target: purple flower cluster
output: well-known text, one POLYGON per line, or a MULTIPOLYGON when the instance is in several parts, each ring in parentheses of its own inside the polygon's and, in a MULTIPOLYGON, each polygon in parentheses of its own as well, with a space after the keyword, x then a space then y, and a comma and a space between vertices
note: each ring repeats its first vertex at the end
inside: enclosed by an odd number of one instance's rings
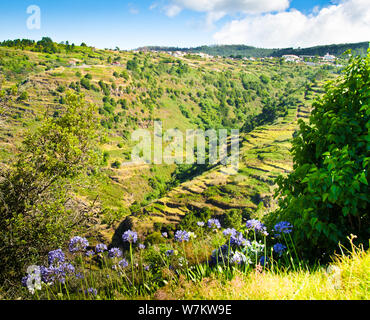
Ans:
POLYGON ((224 230, 223 233, 224 236, 229 237, 235 236, 237 232, 234 228, 228 228, 224 230))
POLYGON ((247 258, 246 257, 243 253, 236 251, 230 258, 230 263, 233 264, 239 264, 239 265, 247 262, 247 258))
POLYGON ((245 246, 247 244, 247 240, 244 238, 242 233, 240 232, 236 232, 235 234, 230 237, 230 242, 232 245, 241 246, 245 246))
POLYGON ((268 264, 269 258, 265 256, 262 256, 259 261, 262 266, 264 266, 268 264))
POLYGON ((278 243, 274 245, 273 248, 274 252, 275 252, 281 256, 284 251, 287 247, 284 245, 280 243, 278 243))
POLYGON ((117 258, 122 256, 122 251, 118 248, 111 248, 108 252, 108 257, 111 258, 117 258))
POLYGON ((118 265, 122 268, 126 268, 129 264, 127 260, 123 258, 122 260, 118 262, 118 265))
POLYGON ((60 249, 56 249, 58 250, 50 251, 48 254, 48 261, 49 265, 57 264, 62 263, 65 261, 65 256, 64 252, 60 249))
POLYGON ((198 223, 197 221, 197 225, 200 227, 202 227, 206 224, 204 222, 200 221, 198 223))
POLYGON ((221 228, 221 227, 220 223, 218 219, 209 219, 207 223, 208 227, 208 228, 213 229, 217 229, 221 228))
POLYGON ((101 243, 102 244, 97 244, 95 248, 96 253, 101 253, 105 251, 107 251, 107 249, 108 249, 106 245, 101 243))
POLYGON ((143 250, 147 247, 143 244, 139 244, 138 247, 140 250, 143 250))
POLYGON ((248 230, 252 229, 256 231, 257 232, 261 232, 265 230, 267 230, 266 229, 263 223, 262 224, 259 220, 253 219, 246 221, 246 226, 248 230))
POLYGON ((138 239, 137 233, 133 231, 129 230, 125 232, 124 232, 122 236, 122 240, 125 242, 128 242, 132 244, 132 243, 136 243, 136 242, 138 239))
POLYGON ((97 289, 93 288, 88 288, 85 292, 85 293, 90 294, 96 296, 97 296, 97 289))
POLYGON ((186 231, 178 230, 177 232, 176 230, 175 236, 176 237, 174 237, 176 241, 180 242, 189 241, 190 235, 189 237, 189 233, 186 231))
POLYGON ((62 263, 57 266, 51 265, 47 267, 42 266, 40 269, 41 273, 41 278, 43 282, 48 284, 61 283, 65 283, 66 277, 68 275, 72 275, 75 271, 75 269, 73 265, 69 263, 62 263))
POLYGON ((274 231, 277 233, 274 235, 278 237, 282 234, 280 233, 288 234, 292 232, 293 227, 290 223, 286 221, 284 221, 277 223, 274 227, 274 231))
POLYGON ((87 239, 82 237, 76 236, 71 239, 69 245, 69 251, 73 253, 83 251, 87 250, 86 249, 89 245, 89 243, 87 239))
POLYGON ((167 250, 165 253, 166 256, 168 257, 173 255, 174 254, 174 250, 167 250))

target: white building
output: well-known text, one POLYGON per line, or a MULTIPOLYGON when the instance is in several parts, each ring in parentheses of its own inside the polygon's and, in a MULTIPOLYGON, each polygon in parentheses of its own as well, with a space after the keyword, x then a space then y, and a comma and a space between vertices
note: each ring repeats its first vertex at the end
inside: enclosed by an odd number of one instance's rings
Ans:
POLYGON ((287 62, 298 62, 302 59, 298 56, 294 55, 283 55, 284 60, 287 62))
POLYGON ((327 53, 323 58, 324 61, 333 62, 336 60, 336 57, 327 53))

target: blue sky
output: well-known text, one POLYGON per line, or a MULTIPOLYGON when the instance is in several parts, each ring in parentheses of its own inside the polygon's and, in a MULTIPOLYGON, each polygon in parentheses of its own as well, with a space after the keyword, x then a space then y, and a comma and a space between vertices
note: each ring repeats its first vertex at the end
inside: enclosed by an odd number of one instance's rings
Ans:
POLYGON ((67 0, 61 1, 39 0, 0 1, 0 40, 20 38, 39 39, 43 36, 49 36, 56 42, 68 40, 72 43, 80 44, 82 42, 101 48, 112 48, 131 49, 147 45, 161 45, 185 47, 214 44, 245 44, 263 47, 307 46, 332 43, 366 41, 370 40, 370 12, 368 0, 236 0, 138 0, 134 1, 114 0, 67 0), (26 11, 29 5, 37 5, 41 11, 41 28, 37 30, 29 30, 26 23, 29 16, 26 11))

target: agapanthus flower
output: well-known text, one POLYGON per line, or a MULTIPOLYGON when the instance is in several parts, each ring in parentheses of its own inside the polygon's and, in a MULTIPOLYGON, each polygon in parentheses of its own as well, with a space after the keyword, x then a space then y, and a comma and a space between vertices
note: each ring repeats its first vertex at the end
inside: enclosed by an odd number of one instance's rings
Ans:
POLYGON ((247 262, 247 258, 246 257, 243 253, 236 251, 230 258, 230 263, 233 264, 239 264, 239 265, 247 262))
POLYGON ((90 257, 94 255, 96 253, 94 251, 90 250, 88 251, 84 254, 88 257, 90 257))
POLYGON ((56 266, 51 265, 48 268, 44 267, 41 269, 42 281, 48 284, 61 283, 65 283, 66 277, 66 276, 71 274, 75 272, 75 269, 73 265, 69 263, 63 263, 63 264, 56 266))
POLYGON ((144 250, 146 248, 144 244, 139 244, 138 247, 140 250, 144 250))
POLYGON ((275 252, 281 256, 284 251, 287 247, 284 245, 280 243, 278 243, 274 245, 273 248, 274 252, 275 252))
POLYGON ((227 262, 229 255, 233 254, 232 253, 231 247, 230 249, 229 246, 225 244, 216 249, 212 251, 211 258, 214 263, 218 262, 216 263, 220 264, 221 263, 227 262))
POLYGON ((61 249, 56 249, 58 250, 50 251, 48 254, 48 261, 49 265, 51 265, 61 263, 65 261, 65 255, 61 249))
POLYGON ((122 256, 122 251, 118 248, 111 248, 108 252, 108 257, 111 258, 117 258, 122 256))
POLYGON ((125 232, 124 232, 122 236, 122 240, 125 242, 133 243, 137 243, 136 242, 138 239, 137 233, 133 231, 129 230, 125 232))
POLYGON ((173 255, 174 254, 174 250, 167 250, 165 253, 166 256, 168 257, 173 255))
POLYGON ((69 245, 69 251, 73 253, 76 252, 83 251, 87 250, 86 249, 89 245, 89 243, 87 239, 82 237, 76 236, 71 239, 69 245))
POLYGON ((262 266, 267 265, 269 261, 269 258, 265 256, 262 256, 259 261, 262 266))
POLYGON ((26 287, 28 287, 27 288, 31 294, 34 294, 36 290, 41 290, 41 283, 42 279, 41 274, 41 268, 38 266, 29 266, 27 270, 28 274, 24 277, 22 279, 22 285, 26 287))
POLYGON ((89 288, 84 292, 95 296, 97 296, 97 289, 93 288, 89 288))
POLYGON ((228 228, 223 231, 223 235, 227 237, 235 236, 237 232, 234 228, 228 228))
POLYGON ((107 249, 108 249, 106 245, 102 243, 98 244, 97 244, 95 248, 96 253, 101 253, 105 251, 107 251, 107 249))
POLYGON ((197 221, 197 225, 200 227, 202 227, 206 224, 204 222, 200 221, 198 223, 197 221))
POLYGON ((232 245, 241 246, 245 246, 247 244, 247 240, 244 238, 242 233, 240 232, 236 232, 235 234, 230 237, 230 242, 232 245))
POLYGON ((220 223, 218 219, 209 219, 207 223, 208 227, 208 228, 216 230, 217 229, 221 228, 221 227, 220 223))
POLYGON ((84 277, 83 273, 79 272, 77 273, 75 274, 77 275, 75 275, 77 279, 84 279, 84 277))
POLYGON ((148 265, 147 264, 144 268, 145 271, 149 271, 150 270, 150 266, 148 265))
POLYGON ((198 238, 197 237, 195 233, 193 232, 188 232, 189 236, 189 238, 194 239, 198 238))
POLYGON ((177 232, 176 230, 175 236, 176 237, 174 237, 176 241, 180 242, 189 241, 189 233, 186 231, 178 230, 177 232))
POLYGON ((293 227, 290 223, 286 221, 284 221, 277 223, 274 227, 274 231, 277 233, 274 235, 278 237, 282 234, 280 233, 288 234, 292 232, 293 227))
POLYGON ((127 260, 123 258, 122 260, 118 262, 118 265, 122 268, 126 268, 129 264, 127 260))
POLYGON ((162 237, 167 238, 168 236, 167 232, 163 232, 162 235, 162 237))
POLYGON ((251 230, 252 229, 256 231, 257 232, 262 232, 266 230, 266 228, 263 223, 255 219, 251 219, 246 222, 246 225, 247 229, 251 230))

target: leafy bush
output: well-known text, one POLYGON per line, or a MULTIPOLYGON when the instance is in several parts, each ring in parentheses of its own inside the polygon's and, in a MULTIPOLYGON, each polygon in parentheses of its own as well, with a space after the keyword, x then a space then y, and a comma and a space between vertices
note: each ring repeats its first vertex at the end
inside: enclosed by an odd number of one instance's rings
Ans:
POLYGON ((369 214, 369 153, 370 79, 370 51, 366 58, 352 57, 342 76, 337 80, 326 85, 326 92, 324 96, 313 104, 314 109, 308 125, 300 119, 300 128, 293 141, 294 170, 287 178, 279 177, 277 181, 279 188, 277 194, 281 196, 279 203, 281 208, 276 211, 277 219, 291 220, 296 228, 295 237, 295 242, 299 249, 308 258, 320 258, 331 253, 337 246, 339 241, 344 244, 347 236, 352 233, 358 235, 358 241, 368 244, 370 232, 369 214))
POLYGON ((84 208, 78 208, 71 199, 70 189, 73 179, 95 165, 97 158, 93 148, 95 137, 95 107, 92 105, 86 106, 83 97, 68 93, 66 97, 66 106, 61 116, 48 118, 36 132, 28 134, 23 143, 21 150, 9 167, 1 167, 0 172, 0 227, 2 231, 0 235, 0 285, 7 281, 7 285, 11 285, 11 281, 23 271, 24 266, 35 261, 38 257, 44 257, 47 251, 62 245, 74 230, 80 227, 85 218, 84 208))
POLYGON ((241 210, 235 209, 230 209, 225 212, 223 219, 223 226, 226 228, 233 228, 238 229, 241 227, 242 221, 242 215, 241 210))

